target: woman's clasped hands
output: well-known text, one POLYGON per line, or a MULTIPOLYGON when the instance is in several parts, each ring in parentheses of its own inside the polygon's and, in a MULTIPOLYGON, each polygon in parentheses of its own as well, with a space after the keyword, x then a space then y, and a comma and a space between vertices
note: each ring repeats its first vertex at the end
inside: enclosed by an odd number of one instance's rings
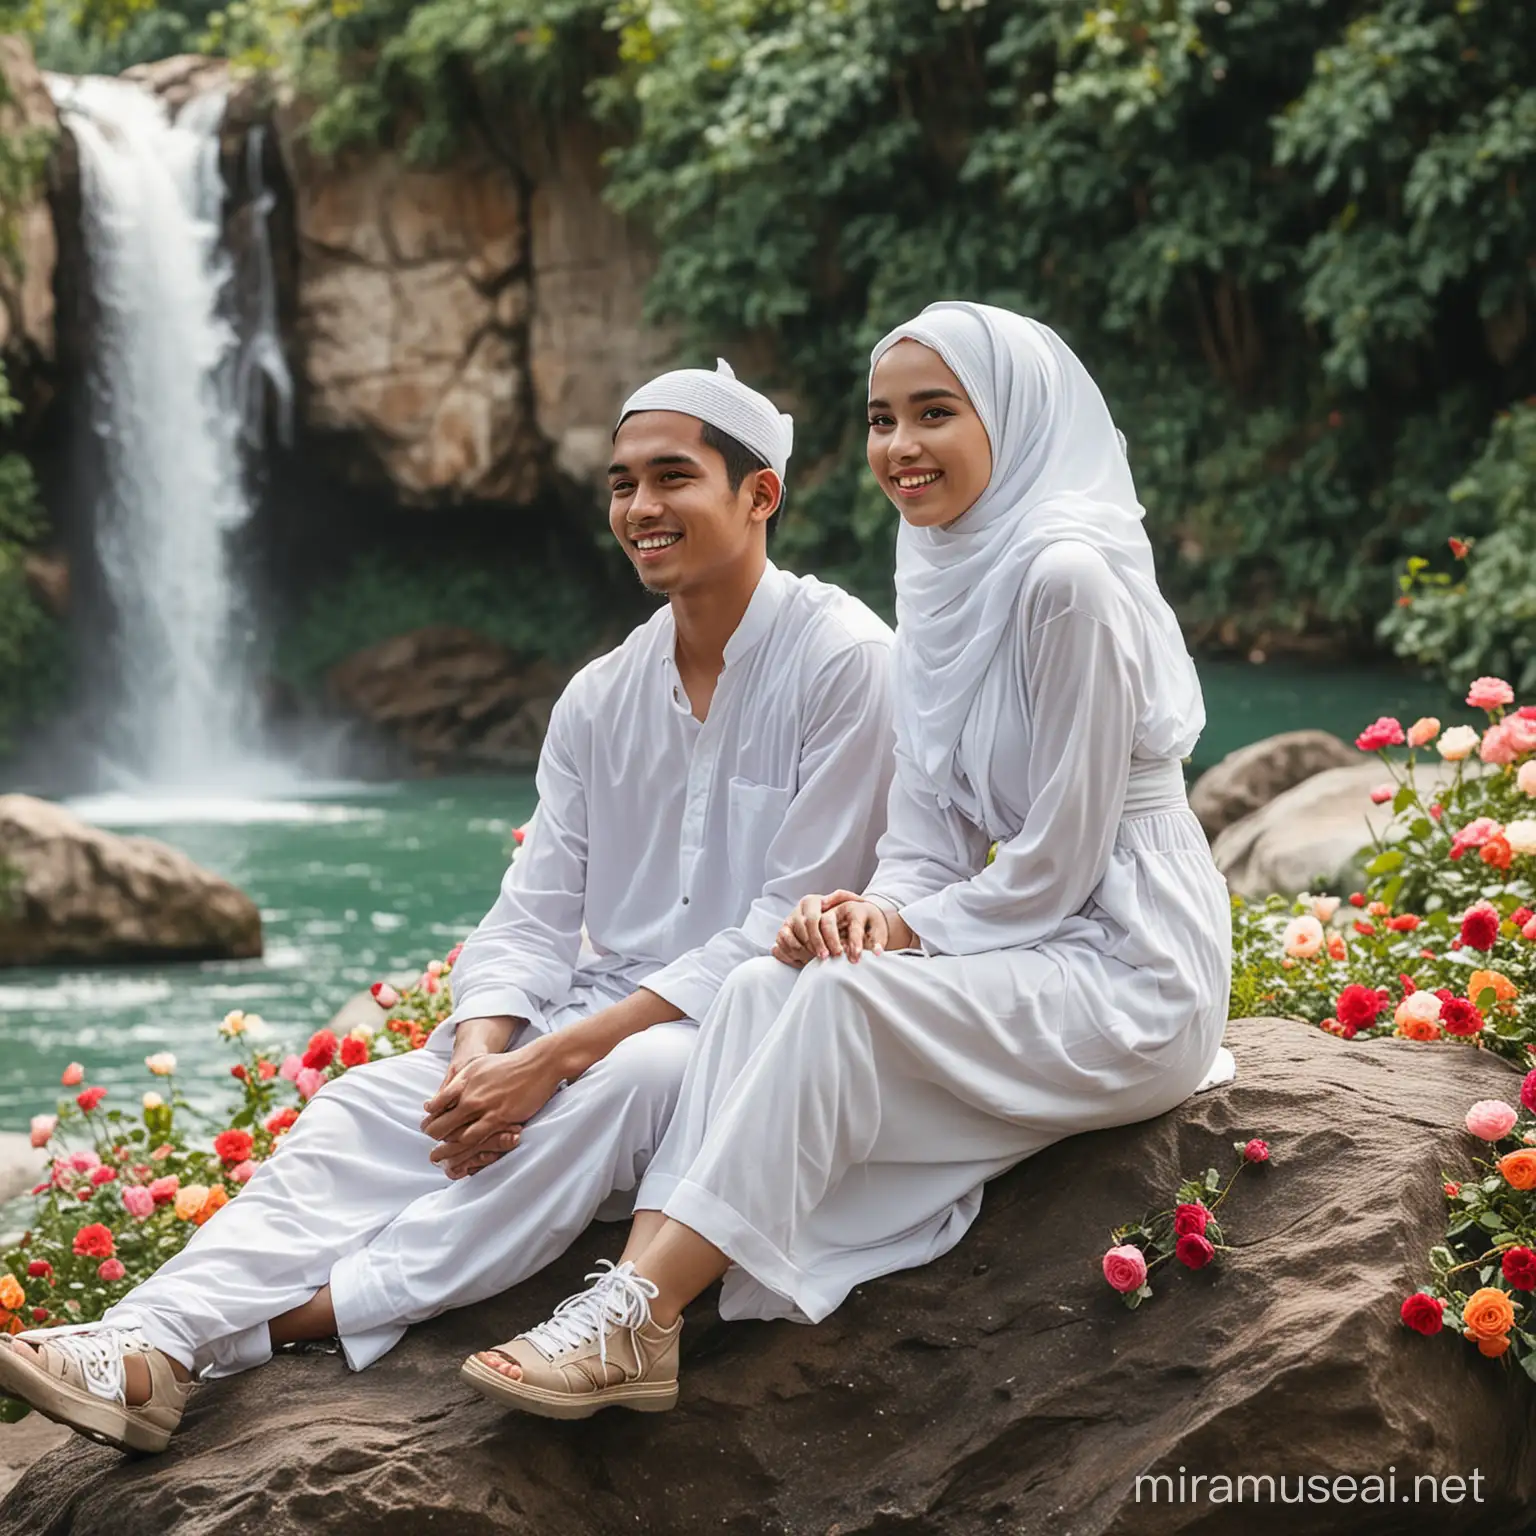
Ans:
POLYGON ((815 959, 843 956, 856 963, 865 951, 875 954, 915 947, 917 940, 903 918, 897 913, 854 892, 840 889, 827 895, 804 896, 779 931, 772 951, 774 958, 799 969, 815 959))

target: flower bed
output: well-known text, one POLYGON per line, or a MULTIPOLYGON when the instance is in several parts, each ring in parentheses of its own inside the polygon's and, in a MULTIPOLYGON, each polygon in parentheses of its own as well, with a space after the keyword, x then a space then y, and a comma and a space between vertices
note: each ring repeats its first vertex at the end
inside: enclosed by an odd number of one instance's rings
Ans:
POLYGON ((238 1193, 297 1120, 304 1106, 325 1083, 373 1060, 420 1048, 452 1009, 450 976, 459 949, 431 963, 403 994, 383 982, 372 989, 384 1017, 379 1030, 360 1027, 339 1039, 329 1029, 314 1033, 301 1053, 278 1050, 259 1016, 232 1011, 218 1028, 236 1057, 229 1069, 233 1100, 226 1112, 212 1117, 195 1110, 177 1090, 175 1055, 162 1051, 145 1058, 156 1084, 133 1110, 117 1106, 106 1088, 89 1084, 85 1066, 71 1062, 61 1081, 75 1096, 61 1101, 56 1112, 32 1120, 32 1144, 54 1152, 48 1178, 33 1190, 34 1210, 20 1243, 0 1258, 0 1331, 93 1320, 181 1249, 194 1231, 238 1193))
POLYGON ((1368 851, 1366 889, 1347 895, 1276 896, 1263 903, 1234 902, 1233 1017, 1273 1014, 1304 1020, 1347 1038, 1393 1035, 1416 1040, 1452 1039, 1493 1050, 1524 1066, 1536 1040, 1536 705, 1515 709, 1513 691, 1500 679, 1481 678, 1469 690, 1468 703, 1486 714, 1481 727, 1420 720, 1407 729, 1386 717, 1361 732, 1356 745, 1383 758, 1383 782, 1369 797, 1395 812, 1391 830, 1368 851), (1455 766, 1451 780, 1431 790, 1420 785, 1417 771, 1422 754, 1430 751, 1455 766))

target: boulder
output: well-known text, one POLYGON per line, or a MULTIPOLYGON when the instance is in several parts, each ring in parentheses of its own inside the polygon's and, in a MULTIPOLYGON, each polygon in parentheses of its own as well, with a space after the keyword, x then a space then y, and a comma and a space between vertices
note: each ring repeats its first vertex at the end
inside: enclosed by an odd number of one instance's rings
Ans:
POLYGON ((568 675, 546 662, 520 663, 510 651, 468 628, 432 625, 391 638, 354 654, 331 669, 326 678, 327 696, 338 709, 365 722, 386 742, 406 748, 418 770, 435 771, 451 767, 524 770, 535 765, 553 704, 568 675))
MULTIPOLYGON (((1382 765, 1374 759, 1316 773, 1222 831, 1213 844, 1212 855, 1235 894, 1254 900, 1276 892, 1289 895, 1308 889, 1331 889, 1360 882, 1360 854, 1374 835, 1391 839, 1396 821, 1390 805, 1373 806, 1369 791, 1388 780, 1382 765)), ((1419 763, 1415 776, 1422 793, 1452 778, 1454 767, 1444 763, 1419 763)))
POLYGON ((14 208, 6 209, 15 257, 0 263, 0 351, 25 374, 31 366, 51 362, 55 354, 55 317, 54 278, 58 247, 43 171, 49 151, 59 135, 58 116, 26 39, 16 35, 0 35, 0 132, 14 146, 32 144, 39 152, 37 181, 14 208))
MULTIPOLYGON (((326 1026, 339 1038, 343 1038, 356 1028, 363 1027, 375 1032, 381 1029, 388 1014, 378 1006, 369 987, 355 993, 345 1001, 326 1026)), ((399 991, 403 991, 420 979, 421 972, 414 971, 410 973, 400 973, 384 978, 399 991)))
POLYGON ((455 1370, 464 1354, 539 1320, 623 1239, 615 1227, 595 1227, 546 1275, 503 1297, 419 1328, 369 1372, 349 1376, 339 1358, 290 1357, 199 1390, 171 1455, 133 1460, 78 1440, 32 1467, 0 1509, 0 1527, 14 1536, 287 1536, 308 1533, 607 1536, 614 1532, 759 1532, 923 1536, 1049 1531, 1064 1536, 1162 1536, 1173 1532, 1389 1536, 1412 1530, 1497 1536, 1526 1530, 1536 1487, 1536 1443, 1528 1433, 1531 1384, 1452 1337, 1419 1338, 1398 1322, 1399 1299, 1427 1278, 1427 1249, 1443 1232, 1442 1170, 1463 1167, 1473 1147, 1458 1122, 1468 1101, 1516 1092, 1519 1078, 1499 1060, 1460 1045, 1340 1041, 1299 1023, 1251 1020, 1230 1027, 1238 1080, 1151 1122, 1060 1142, 993 1184, 973 1232, 935 1264, 863 1286, 823 1325, 720 1324, 707 1297, 692 1309, 684 1332, 682 1404, 667 1416, 606 1415, 573 1425, 505 1414, 460 1386, 455 1370), (1233 1161, 1232 1141, 1257 1133, 1272 1140, 1274 1163, 1245 1171, 1223 1212, 1231 1247, 1213 1270, 1157 1272, 1154 1297, 1133 1314, 1104 1286, 1098 1264, 1112 1227, 1168 1202, 1182 1175, 1233 1161), (1443 1503, 1409 1526, 1400 1507, 1327 1501, 1298 1512, 1277 1503, 1174 1502, 1137 1476, 1267 1476, 1384 1476, 1393 1467, 1400 1491, 1415 1476, 1481 1476, 1481 1502, 1443 1503))
POLYGON ((1190 791, 1190 805, 1211 841, 1228 826, 1254 812, 1293 786, 1327 769, 1357 764, 1361 759, 1358 751, 1327 731, 1311 729, 1281 733, 1237 749, 1200 776, 1190 791))
POLYGON ((229 60, 205 55, 185 54, 133 65, 122 71, 122 78, 140 85, 160 99, 173 120, 189 100, 213 90, 227 90, 231 82, 229 60))
MULTIPOLYGON (((23 1132, 0 1132, 0 1206, 26 1193, 37 1184, 49 1161, 46 1149, 32 1147, 29 1134, 23 1132)), ((9 1224, 0 1216, 0 1230, 9 1230, 9 1224)))
POLYGON ((262 953, 261 916, 251 898, 169 846, 149 838, 119 836, 94 828, 55 804, 20 794, 0 795, 0 966, 156 960, 256 957, 262 953))

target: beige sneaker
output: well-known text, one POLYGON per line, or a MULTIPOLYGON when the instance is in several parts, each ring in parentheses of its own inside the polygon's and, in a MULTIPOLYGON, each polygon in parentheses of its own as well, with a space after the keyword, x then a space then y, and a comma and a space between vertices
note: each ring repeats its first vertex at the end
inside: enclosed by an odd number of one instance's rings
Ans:
POLYGON ((660 1412, 674 1407, 678 1396, 678 1364, 681 1317, 667 1330, 651 1322, 650 1303, 658 1289, 626 1264, 587 1277, 591 1288, 560 1303, 549 1321, 493 1349, 521 1368, 521 1380, 509 1379, 473 1355, 463 1365, 460 1376, 477 1392, 500 1403, 539 1416, 562 1419, 583 1419, 610 1405, 642 1412, 660 1412))
POLYGON ((151 1346, 136 1329, 87 1323, 26 1331, 15 1336, 37 1348, 35 1354, 15 1350, 8 1339, 0 1341, 0 1394, 22 1400, 46 1417, 91 1439, 127 1451, 162 1452, 180 1422, 192 1384, 179 1382, 166 1355, 151 1346), (150 1376, 150 1397, 143 1405, 127 1406, 123 1359, 132 1352, 144 1355, 150 1376))

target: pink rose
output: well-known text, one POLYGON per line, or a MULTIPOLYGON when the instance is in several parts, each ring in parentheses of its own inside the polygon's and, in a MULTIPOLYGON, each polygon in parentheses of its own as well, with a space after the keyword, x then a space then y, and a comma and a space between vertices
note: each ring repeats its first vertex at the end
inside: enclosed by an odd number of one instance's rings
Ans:
POLYGON ((1536 1068, 1528 1072, 1523 1080, 1520 1095, 1521 1102, 1526 1108, 1536 1112, 1536 1068))
POLYGON ((114 1283, 123 1279, 127 1272, 121 1261, 115 1258, 109 1258, 99 1266, 97 1273, 100 1279, 107 1283, 114 1283))
POLYGON ((315 1095, 326 1082, 325 1073, 315 1068, 301 1068, 295 1080, 297 1089, 302 1099, 307 1101, 315 1095))
POLYGON ((66 1068, 61 1078, 62 1085, 68 1087, 74 1087, 82 1082, 85 1074, 84 1066, 77 1062, 72 1062, 66 1068))
POLYGON ((1482 761, 1493 766, 1506 766, 1512 763, 1517 755, 1506 724, 1501 722, 1490 727, 1484 735, 1479 751, 1479 755, 1482 761))
POLYGON ((445 963, 448 967, 452 967, 457 961, 464 947, 463 942, 459 942, 450 950, 445 958, 445 963))
POLYGON ((91 1150, 79 1150, 70 1154, 68 1160, 71 1167, 77 1171, 88 1172, 100 1166, 101 1160, 97 1153, 91 1150))
POLYGON ((1382 750, 1387 747, 1402 745, 1406 739, 1400 722, 1391 717, 1381 717, 1361 733, 1356 739, 1356 745, 1360 750, 1370 752, 1382 750))
POLYGON ((1536 761, 1531 761, 1522 765, 1518 772, 1516 782, 1521 792, 1531 796, 1536 796, 1536 761))
POLYGON ((1507 741, 1518 756, 1524 756, 1536 750, 1536 720, 1522 715, 1515 715, 1507 718, 1503 723, 1503 727, 1507 741))
POLYGON ((295 1054, 290 1054, 284 1058, 279 1069, 279 1077, 289 1081, 297 1081, 299 1075, 303 1068, 302 1058, 295 1054))
POLYGON ((400 1001, 399 992, 387 982, 381 981, 374 984, 370 990, 374 1001, 383 1009, 387 1010, 394 1007, 400 1001))
POLYGON ((1295 958, 1311 958, 1318 954, 1323 947, 1325 936, 1321 923, 1310 913, 1290 920, 1282 935, 1282 947, 1286 955, 1295 958))
POLYGON ((156 1204, 167 1203, 173 1200, 179 1188, 179 1175, 171 1174, 155 1179, 148 1187, 148 1191, 156 1204))
POLYGON ((1493 837, 1502 833, 1502 824, 1487 816, 1478 818, 1454 832, 1449 857, 1458 860, 1469 847, 1481 847, 1493 837))
POLYGON ((1396 793, 1396 786, 1390 783, 1386 783, 1373 788, 1370 792, 1370 798, 1373 804, 1381 805, 1391 801, 1396 793))
POLYGON ((124 1187, 121 1193, 122 1202, 128 1213, 136 1219, 141 1220, 153 1213, 156 1200, 148 1188, 136 1185, 124 1187))
POLYGON ((248 1158, 230 1170, 229 1177, 241 1185, 247 1184, 257 1170, 257 1164, 248 1158))
POLYGON ((1440 733, 1440 721, 1432 717, 1422 717, 1411 726, 1407 735, 1408 745, 1413 748, 1419 748, 1431 742, 1440 733))
POLYGON ((1485 676, 1475 679, 1471 684, 1466 700, 1467 704, 1474 708, 1489 710, 1509 705, 1514 701, 1514 692, 1509 683, 1497 677, 1485 676))
POLYGON ((30 1124, 30 1143, 33 1148, 43 1148, 55 1133, 58 1116, 45 1114, 32 1117, 30 1124))
POLYGON ((109 1166, 99 1166, 91 1172, 90 1181, 93 1186, 100 1186, 116 1180, 117 1176, 116 1170, 109 1166))
POLYGON ((1244 1156, 1246 1161, 1252 1163, 1260 1163, 1270 1161, 1270 1150, 1267 1142, 1259 1138, 1253 1138, 1247 1142, 1244 1148, 1244 1156))
POLYGON ((1491 1142, 1497 1142, 1507 1136, 1515 1124, 1518 1117, 1517 1111, 1505 1102, 1494 1100, 1477 1101, 1468 1111, 1465 1122, 1467 1130, 1476 1137, 1491 1142))
POLYGON ((1138 1291, 1146 1282, 1147 1268, 1144 1256, 1139 1248, 1133 1245, 1123 1245, 1112 1248, 1105 1253, 1102 1263, 1104 1276, 1110 1286, 1123 1295, 1138 1291))

